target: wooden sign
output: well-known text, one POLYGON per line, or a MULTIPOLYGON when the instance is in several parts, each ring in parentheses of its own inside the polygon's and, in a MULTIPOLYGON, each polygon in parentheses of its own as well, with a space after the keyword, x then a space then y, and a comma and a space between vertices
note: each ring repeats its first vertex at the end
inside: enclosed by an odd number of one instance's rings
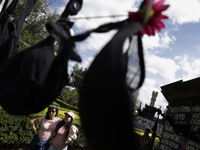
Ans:
POLYGON ((170 122, 166 120, 165 124, 161 138, 161 142, 160 149, 163 150, 199 150, 200 148, 200 144, 199 146, 200 140, 199 136, 200 130, 200 78, 195 79, 184 82, 181 80, 161 87, 162 91, 161 91, 168 102, 169 103, 168 110, 167 112, 169 117, 175 122, 175 125, 170 124, 170 122))

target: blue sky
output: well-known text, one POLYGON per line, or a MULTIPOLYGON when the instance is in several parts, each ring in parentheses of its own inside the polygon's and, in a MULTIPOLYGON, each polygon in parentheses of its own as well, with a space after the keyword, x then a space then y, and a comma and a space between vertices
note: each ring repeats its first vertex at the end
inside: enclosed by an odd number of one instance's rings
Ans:
MULTIPOLYGON (((160 91, 160 86, 162 86, 176 81, 181 79, 184 81, 199 77, 200 73, 200 0, 166 0, 165 3, 170 5, 169 9, 163 13, 170 18, 165 23, 166 27, 159 33, 154 36, 149 37, 147 36, 143 36, 143 44, 145 57, 146 71, 146 76, 144 84, 140 90, 138 99, 144 104, 149 104, 150 102, 152 91, 158 91, 158 96, 155 105, 157 107, 161 107, 163 111, 167 104, 167 103, 160 91)), ((100 25, 105 23, 119 21, 127 18, 127 11, 137 11, 141 0, 83 0, 83 7, 76 17, 98 16, 120 15, 124 13, 125 17, 96 19, 76 19, 72 32, 75 34, 83 32, 89 29, 92 29, 100 25)), ((116 31, 112 31, 102 34, 93 34, 82 42, 77 43, 78 52, 82 58, 82 63, 78 64, 84 68, 88 68, 94 58, 105 44, 110 40, 116 31)), ((61 13, 64 9, 68 0, 58 0, 53 3, 52 9, 59 13, 61 13)), ((77 62, 70 61, 69 69, 77 62)))

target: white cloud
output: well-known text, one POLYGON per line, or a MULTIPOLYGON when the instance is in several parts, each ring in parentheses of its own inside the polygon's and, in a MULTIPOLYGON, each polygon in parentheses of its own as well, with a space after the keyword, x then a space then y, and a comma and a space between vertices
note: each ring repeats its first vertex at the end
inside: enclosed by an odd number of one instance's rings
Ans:
POLYGON ((56 13, 61 14, 62 14, 63 10, 64 12, 65 6, 60 6, 62 7, 56 7, 56 13))
POLYGON ((159 44, 160 38, 158 34, 154 35, 156 36, 150 36, 150 37, 146 35, 144 35, 142 39, 143 39, 143 46, 145 50, 151 49, 152 50, 155 48, 157 48, 161 45, 159 44))
MULTIPOLYGON (((128 11, 136 11, 138 8, 141 2, 141 0, 132 0, 134 1, 127 0, 123 0, 123 2, 120 0, 104 0, 98 1, 88 0, 83 2, 82 8, 76 16, 73 17, 85 17, 104 16, 109 16, 105 18, 89 19, 77 19, 75 23, 76 27, 79 28, 86 30, 90 29, 95 28, 102 24, 107 23, 114 21, 117 21, 126 19, 128 15, 128 11), (122 17, 114 17, 116 15, 125 15, 122 17), (113 17, 109 17, 110 16, 111 16, 113 17)), ((62 7, 57 7, 57 9, 56 11, 60 14, 64 10, 65 6, 60 6, 62 7)), ((63 0, 65 3, 69 1, 67 0, 63 0)))
POLYGON ((181 56, 176 56, 175 55, 174 60, 180 60, 181 58, 181 56))
POLYGON ((80 51, 85 52, 87 51, 85 50, 92 50, 92 47, 87 43, 83 43, 85 44, 80 44, 79 49, 80 51))
POLYGON ((199 49, 197 50, 200 51, 200 45, 195 45, 195 48, 199 49))
POLYGON ((154 50, 155 53, 163 53, 161 52, 167 49, 171 50, 170 46, 168 45, 175 43, 176 39, 176 37, 172 35, 173 36, 169 36, 169 35, 168 31, 163 32, 165 33, 161 33, 154 35, 156 36, 150 36, 150 37, 146 35, 144 35, 143 40, 143 46, 145 50, 154 50), (157 50, 158 49, 160 50, 157 50))
MULTIPOLYGON (((123 2, 120 0, 103 0, 99 1, 87 0, 83 2, 83 3, 81 11, 77 15, 82 17, 91 16, 103 16, 112 15, 127 14, 128 11, 135 11, 139 8, 141 1, 142 0, 123 0, 123 2)), ((164 4, 169 4, 170 6, 165 12, 164 10, 164 14, 168 15, 171 20, 175 23, 181 24, 191 22, 199 22, 200 14, 199 12, 200 4, 199 0, 189 0, 191 1, 185 0, 166 0, 164 4)), ((87 20, 82 20, 79 22, 78 20, 77 26, 79 27, 89 29, 86 27, 94 27, 96 21, 96 23, 97 27, 100 23, 107 22, 109 19, 99 19, 98 20, 91 21, 93 20, 88 21, 91 23, 87 24, 87 20)), ((57 7, 57 12, 60 13, 64 10, 65 6, 61 6, 63 7, 57 7)), ((63 0, 64 3, 67 4, 69 0, 63 0)), ((111 18, 110 19, 111 20, 120 20, 123 18, 117 19, 119 18, 115 19, 111 18)))
POLYGON ((160 44, 162 49, 171 49, 169 46, 169 44, 171 44, 175 42, 176 41, 176 37, 174 36, 169 37, 171 36, 169 36, 167 31, 162 34, 161 35, 160 44))
POLYGON ((134 9, 132 8, 139 7, 134 4, 136 3, 140 3, 141 0, 132 0, 134 1, 127 0, 123 0, 123 2, 120 0, 107 0, 95 1, 95 4, 93 0, 86 0, 88 1, 84 1, 83 6, 80 12, 80 14, 87 16, 95 15, 93 16, 100 15, 111 15, 126 14, 128 10, 129 11, 131 11, 134 9))
POLYGON ((190 57, 186 55, 185 55, 183 56, 182 56, 179 62, 180 65, 182 70, 183 70, 184 73, 182 74, 183 80, 190 80, 190 79, 199 77, 200 73, 200 59, 195 59, 190 57))
POLYGON ((91 50, 95 52, 99 52, 103 47, 112 37, 116 32, 115 30, 102 34, 94 33, 92 33, 84 42, 80 43, 80 50, 82 51, 91 50))
POLYGON ((95 57, 89 57, 85 59, 84 59, 80 65, 80 67, 84 68, 83 69, 87 68, 87 70, 92 62, 93 62, 94 58, 95 57))
POLYGON ((158 75, 164 79, 169 82, 176 80, 176 75, 175 77, 176 72, 180 69, 180 66, 176 64, 177 63, 173 60, 169 58, 165 58, 159 57, 155 55, 151 54, 147 54, 147 56, 145 56, 146 60, 146 70, 155 75, 158 75))
POLYGON ((74 30, 70 29, 70 33, 73 37, 74 35, 74 30))
POLYGON ((170 6, 166 12, 166 13, 173 22, 174 23, 182 24, 184 23, 195 22, 199 22, 200 16, 199 10, 200 6, 200 1, 198 0, 189 0, 191 1, 185 0, 166 0, 165 4, 170 4, 170 6))

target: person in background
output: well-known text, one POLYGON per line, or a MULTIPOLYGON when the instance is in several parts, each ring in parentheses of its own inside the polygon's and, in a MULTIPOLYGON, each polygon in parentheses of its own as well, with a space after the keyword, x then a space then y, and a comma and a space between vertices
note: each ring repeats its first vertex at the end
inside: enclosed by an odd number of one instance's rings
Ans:
POLYGON ((56 125, 62 120, 58 117, 56 117, 58 113, 58 108, 55 106, 49 106, 45 117, 35 118, 37 119, 30 120, 30 125, 33 130, 35 133, 35 134, 29 146, 30 150, 47 150, 50 145, 50 141, 51 141, 54 134, 56 130, 56 125), (35 125, 36 123, 40 123, 41 125, 41 127, 39 131, 36 129, 35 125))
POLYGON ((151 137, 149 136, 150 130, 151 129, 146 128, 144 134, 141 138, 140 141, 140 146, 141 144, 140 149, 141 150, 149 150, 151 146, 151 137))
POLYGON ((62 121, 57 124, 56 131, 56 135, 53 139, 53 141, 48 150, 67 150, 69 142, 73 139, 77 138, 77 135, 76 135, 78 131, 78 128, 74 125, 73 124, 73 120, 75 116, 73 112, 69 111, 71 112, 65 113, 65 117, 62 121))

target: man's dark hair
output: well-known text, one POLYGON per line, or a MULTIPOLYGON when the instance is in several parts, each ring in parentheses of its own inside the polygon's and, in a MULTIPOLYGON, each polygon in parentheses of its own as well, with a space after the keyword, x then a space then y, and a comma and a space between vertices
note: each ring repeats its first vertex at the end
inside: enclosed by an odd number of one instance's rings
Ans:
POLYGON ((150 129, 146 128, 145 130, 149 133, 150 133, 150 129))
POLYGON ((47 110, 45 118, 48 120, 49 118, 49 112, 50 110, 54 110, 54 108, 57 112, 55 116, 59 115, 58 114, 58 108, 57 107, 52 105, 53 106, 49 106, 48 108, 48 112, 47 110))

